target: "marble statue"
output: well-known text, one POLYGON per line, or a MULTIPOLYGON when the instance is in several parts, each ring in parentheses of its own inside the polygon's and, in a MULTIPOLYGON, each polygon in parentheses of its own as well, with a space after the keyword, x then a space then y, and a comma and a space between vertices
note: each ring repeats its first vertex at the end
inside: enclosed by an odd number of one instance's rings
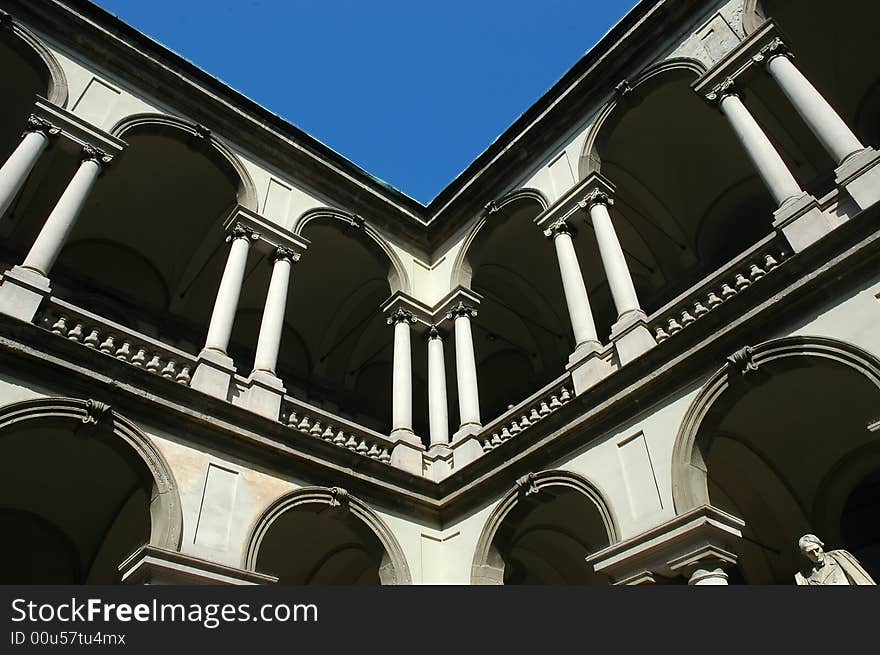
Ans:
POLYGON ((798 585, 875 585, 876 583, 852 554, 845 550, 835 550, 827 552, 823 550, 824 543, 817 537, 811 534, 806 534, 799 539, 798 545, 802 554, 813 564, 804 570, 795 574, 795 580, 798 585))

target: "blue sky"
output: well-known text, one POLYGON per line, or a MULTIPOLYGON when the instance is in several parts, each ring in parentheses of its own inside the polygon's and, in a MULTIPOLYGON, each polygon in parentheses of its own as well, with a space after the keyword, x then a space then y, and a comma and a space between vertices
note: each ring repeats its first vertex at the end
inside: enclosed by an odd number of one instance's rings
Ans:
POLYGON ((591 46, 635 4, 635 0, 396 0, 97 0, 97 4, 289 121, 380 178, 426 204, 572 66, 591 46))

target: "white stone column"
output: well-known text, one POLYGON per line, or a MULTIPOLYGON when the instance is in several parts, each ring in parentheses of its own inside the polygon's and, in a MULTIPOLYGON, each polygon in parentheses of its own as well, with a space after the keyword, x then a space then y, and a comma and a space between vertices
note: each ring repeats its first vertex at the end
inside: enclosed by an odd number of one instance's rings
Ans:
POLYGON ((443 340, 436 328, 432 327, 429 335, 428 346, 428 399, 430 438, 430 447, 441 446, 448 446, 449 442, 447 397, 444 348, 443 340))
POLYGON ((565 219, 559 219, 544 230, 544 235, 553 240, 557 256, 564 292, 577 350, 592 344, 600 345, 587 291, 572 239, 571 230, 565 219))
POLYGON ((102 167, 107 165, 113 160, 111 156, 96 148, 84 145, 82 162, 49 216, 21 266, 33 270, 47 277, 75 224, 77 218, 82 209, 95 182, 102 171, 102 167))
POLYGON ((459 433, 477 433, 482 427, 480 415, 478 386, 471 323, 471 319, 477 315, 477 310, 460 302, 447 313, 447 319, 454 319, 457 383, 460 419, 460 426, 459 433))
POLYGON ((253 371, 267 373, 274 376, 278 358, 285 315, 290 277, 293 262, 299 260, 299 255, 290 249, 279 247, 273 252, 273 268, 262 317, 255 358, 253 371))
POLYGON ((728 585, 728 576, 720 567, 712 570, 702 569, 697 569, 690 577, 688 584, 692 586, 717 585, 728 585))
POLYGON ((228 258, 216 297, 206 339, 205 348, 226 354, 238 305, 245 272, 250 243, 259 237, 254 231, 240 224, 235 224, 226 242, 231 242, 228 258))
POLYGON ((394 326, 392 387, 392 428, 391 437, 396 438, 406 438, 413 434, 412 421, 412 367, 411 344, 411 324, 416 321, 412 313, 400 308, 387 319, 387 323, 394 326))
POLYGON ((761 50, 760 57, 766 59, 768 72, 773 78, 826 150, 839 164, 850 155, 865 148, 856 136, 822 95, 801 72, 791 60, 792 56, 781 40, 777 38, 761 50))
POLYGON ((641 311, 634 285, 624 254, 609 214, 609 208, 614 202, 604 191, 596 189, 589 194, 586 200, 601 258, 619 319, 629 313, 641 311))
POLYGON ((59 133, 59 129, 53 126, 47 121, 32 114, 28 119, 26 128, 22 136, 22 140, 0 169, 0 218, 4 215, 25 183, 30 173, 49 144, 51 137, 59 133))
POLYGON ((707 96, 710 101, 718 101, 720 109, 729 121, 737 137, 778 206, 803 195, 803 191, 781 157, 760 126, 745 106, 734 88, 732 81, 729 80, 707 96))

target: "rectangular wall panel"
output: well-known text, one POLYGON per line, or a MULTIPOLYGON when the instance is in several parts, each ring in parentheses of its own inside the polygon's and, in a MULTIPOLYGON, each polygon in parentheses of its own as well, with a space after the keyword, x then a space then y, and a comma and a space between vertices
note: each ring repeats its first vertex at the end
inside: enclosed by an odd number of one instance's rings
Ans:
POLYGON ((195 544, 221 550, 227 548, 239 474, 210 463, 208 469, 194 539, 195 544))
POLYGON ((95 77, 93 77, 89 82, 83 92, 77 100, 73 107, 73 113, 79 116, 94 125, 105 128, 103 124, 117 100, 121 92, 95 77))
POLYGON ((265 217, 275 221, 285 226, 289 209, 291 188, 274 178, 270 178, 263 208, 263 214, 265 217))
POLYGON ((647 442, 643 433, 641 432, 628 438, 618 444, 618 454, 620 461, 633 515, 635 519, 660 511, 663 507, 658 485, 647 442))

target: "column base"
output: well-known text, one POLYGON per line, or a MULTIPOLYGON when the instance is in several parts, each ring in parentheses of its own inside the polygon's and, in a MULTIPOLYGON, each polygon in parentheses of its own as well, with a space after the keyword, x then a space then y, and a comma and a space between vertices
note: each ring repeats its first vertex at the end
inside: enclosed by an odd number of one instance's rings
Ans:
POLYGON ((459 470, 481 457, 484 454, 481 443, 474 437, 482 428, 473 432, 461 433, 465 428, 460 429, 455 435, 452 447, 453 456, 452 465, 454 470, 459 470))
POLYGON ((647 316, 643 310, 637 310, 628 312, 619 317, 617 322, 612 326, 610 340, 614 343, 618 356, 620 366, 624 366, 652 348, 656 346, 656 342, 647 325, 647 316))
POLYGON ((777 231, 781 231, 795 253, 801 252, 836 228, 842 221, 822 212, 815 197, 806 192, 786 202, 775 211, 773 226, 777 231))
POLYGON ((597 342, 590 343, 579 346, 569 358, 566 368, 571 374, 575 396, 585 392, 613 372, 613 365, 605 359, 601 344, 597 342))
POLYGON ((454 469, 454 452, 447 444, 434 444, 428 450, 423 459, 425 464, 426 474, 428 478, 435 482, 439 482, 450 475, 454 469))
POLYGON ((122 582, 126 584, 151 585, 245 585, 270 584, 278 581, 277 577, 239 569, 178 552, 149 545, 144 545, 127 558, 119 567, 122 577, 122 582))
POLYGON ((251 373, 245 384, 246 388, 241 397, 240 405, 258 414, 274 420, 279 420, 281 408, 282 399, 286 391, 282 381, 272 373, 256 370, 251 373))
POLYGON ((223 353, 205 347, 199 354, 196 367, 191 380, 190 387, 214 397, 224 400, 231 400, 231 386, 236 370, 232 359, 223 353))
POLYGON ((425 451, 424 447, 419 440, 417 443, 404 439, 398 441, 392 450, 390 464, 397 468, 418 476, 423 476, 424 468, 423 456, 425 451))
POLYGON ((854 201, 861 211, 880 201, 880 157, 880 153, 872 148, 866 148, 847 157, 835 171, 836 182, 839 188, 844 189, 854 201))
POLYGON ((0 286, 0 312, 27 322, 32 322, 43 300, 51 294, 51 287, 49 279, 35 270, 19 266, 15 266, 3 274, 3 280, 0 286))

